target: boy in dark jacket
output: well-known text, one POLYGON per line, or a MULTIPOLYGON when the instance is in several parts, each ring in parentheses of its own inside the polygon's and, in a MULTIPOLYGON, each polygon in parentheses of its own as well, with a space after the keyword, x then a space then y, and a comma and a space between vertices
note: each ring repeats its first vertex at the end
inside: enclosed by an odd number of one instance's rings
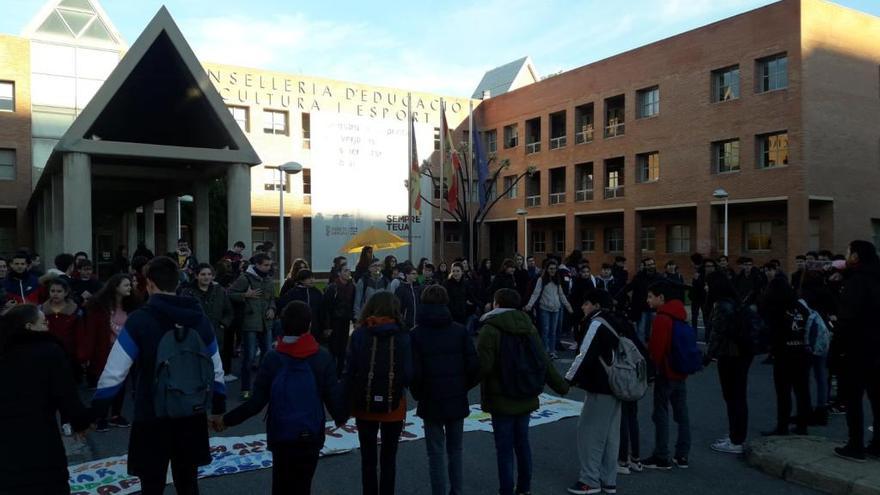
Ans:
POLYGON ((501 495, 530 493, 532 465, 528 434, 530 413, 538 409, 539 405, 538 397, 517 398, 506 394, 501 383, 501 361, 506 358, 500 354, 502 338, 506 336, 527 336, 546 367, 545 383, 558 393, 564 395, 568 392, 569 386, 555 368, 539 339, 537 331, 527 314, 517 309, 521 306, 519 292, 511 289, 501 289, 494 296, 494 309, 480 317, 483 325, 479 335, 478 348, 482 380, 481 391, 482 410, 492 415, 493 434, 495 438, 501 495), (514 451, 516 457, 517 473, 516 492, 514 492, 514 451))
MULTIPOLYGON (((214 271, 211 265, 204 263, 197 266, 195 282, 189 287, 183 289, 182 295, 193 297, 198 301, 213 327, 220 351, 224 371, 231 371, 231 352, 224 352, 226 348, 225 343, 227 337, 232 338, 232 335, 227 336, 227 330, 231 325, 234 315, 231 302, 224 289, 214 282, 214 271)), ((227 375, 227 381, 233 381, 233 375, 227 375)))
POLYGON ((403 267, 406 271, 404 280, 396 287, 395 294, 401 302, 401 308, 402 318, 406 329, 410 329, 414 327, 419 310, 421 294, 423 288, 418 282, 418 270, 410 264, 403 267))
POLYGON ((355 293, 355 285, 353 281, 351 271, 347 265, 343 264, 338 268, 338 275, 330 284, 324 294, 322 314, 326 320, 323 326, 330 332, 328 346, 331 353, 335 358, 337 366, 337 374, 340 378, 344 369, 345 355, 350 333, 350 326, 352 321, 355 293))
MULTIPOLYGON (((268 405, 270 410, 274 410, 271 401, 284 399, 272 396, 275 379, 295 360, 305 360, 313 374, 317 396, 310 399, 319 406, 312 412, 321 419, 319 431, 303 433, 295 440, 278 438, 281 432, 275 431, 271 417, 267 423, 267 438, 268 448, 273 455, 272 494, 310 494, 312 480, 324 440, 324 405, 338 424, 347 420, 343 405, 342 388, 337 378, 334 360, 328 351, 319 347, 316 339, 309 332, 312 317, 310 307, 302 301, 293 301, 284 308, 281 315, 283 336, 278 339, 276 349, 269 352, 262 362, 255 381, 252 398, 224 416, 220 431, 226 426, 235 426, 260 412, 268 405)), ((285 399, 285 404, 300 400, 308 402, 299 397, 285 399)))
POLYGON ((412 330, 414 377, 411 387, 411 393, 418 401, 417 415, 423 418, 429 462, 429 468, 433 494, 462 493, 462 456, 463 422, 470 412, 467 394, 479 382, 479 361, 473 343, 464 326, 454 322, 447 307, 449 300, 446 288, 434 284, 423 291, 421 299, 422 304, 416 327, 412 330), (449 467, 447 484, 447 453, 449 467))
POLYGON ((311 333, 321 343, 325 342, 324 329, 325 320, 323 316, 323 295, 320 290, 314 287, 315 281, 313 273, 307 269, 301 269, 296 273, 294 286, 288 290, 279 298, 277 307, 281 312, 287 304, 293 301, 301 301, 306 303, 311 309, 311 333))

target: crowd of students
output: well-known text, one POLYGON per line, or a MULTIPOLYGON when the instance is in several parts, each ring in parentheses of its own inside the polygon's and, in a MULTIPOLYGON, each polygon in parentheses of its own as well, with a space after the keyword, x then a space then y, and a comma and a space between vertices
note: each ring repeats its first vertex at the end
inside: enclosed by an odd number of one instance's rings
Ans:
POLYGON ((325 410, 339 427, 354 416, 360 442, 363 494, 394 494, 397 444, 406 418, 408 393, 417 401, 416 414, 424 420, 432 493, 439 494, 463 492, 463 423, 469 413, 468 392, 479 384, 482 409, 492 416, 500 494, 530 494, 532 463, 528 432, 529 419, 545 386, 564 396, 572 385, 586 391, 576 437, 580 469, 570 494, 617 493, 617 475, 647 469, 686 469, 691 446, 686 377, 716 362, 730 431, 711 446, 714 451, 741 454, 748 429, 748 373, 754 357, 769 352, 777 398, 777 422, 767 435, 806 434, 809 426, 827 424, 829 413, 846 413, 850 440, 835 453, 854 462, 880 454, 877 436, 865 447, 862 400, 867 391, 877 429, 880 398, 880 334, 871 316, 880 299, 880 260, 872 243, 852 241, 847 257, 815 252, 797 257, 797 270, 787 278, 776 260, 756 269, 748 258, 739 258, 735 272, 726 257, 711 259, 693 255, 694 278, 688 284, 671 261, 659 273, 654 259, 646 258, 630 279, 623 257, 601 267, 597 276, 578 250, 563 259, 551 255, 538 268, 533 257, 513 256, 496 270, 484 259, 475 270, 465 258, 434 265, 424 258, 417 264, 387 256, 380 260, 367 246, 352 271, 344 256, 334 259, 328 286, 321 291, 307 262, 296 259, 277 295, 270 246, 263 245, 247 260, 244 243, 236 243, 215 266, 199 263, 182 239, 176 252, 158 258, 140 245, 130 262, 120 249, 115 273, 102 285, 85 253, 60 254, 46 273, 25 250, 0 263, 4 312, 0 332, 0 375, 11 394, 0 395, 0 407, 10 419, 0 429, 46 455, 0 454, 0 487, 68 494, 66 464, 55 415, 59 413, 63 434, 131 427, 128 470, 140 479, 144 494, 163 493, 169 463, 178 493, 198 493, 197 467, 210 462, 207 424, 219 432, 267 409, 267 438, 274 457, 272 493, 309 493, 324 437, 325 410), (654 447, 650 456, 642 460, 637 407, 652 382, 654 447), (241 405, 226 412, 226 383, 241 379, 241 405), (96 389, 91 409, 80 403, 75 384, 82 380, 96 389), (565 350, 575 350, 575 359, 563 375, 553 362, 565 350), (127 388, 134 399, 132 423, 122 415, 127 388), (678 431, 673 450, 669 445, 669 409, 678 431), (236 353, 241 356, 239 378, 229 373, 236 353), (811 377, 818 393, 815 401, 810 397, 811 377), (791 395, 796 397, 797 413, 792 417, 791 395), (562 338, 570 334, 575 343, 569 348, 562 338), (37 441, 27 435, 39 429, 37 441))

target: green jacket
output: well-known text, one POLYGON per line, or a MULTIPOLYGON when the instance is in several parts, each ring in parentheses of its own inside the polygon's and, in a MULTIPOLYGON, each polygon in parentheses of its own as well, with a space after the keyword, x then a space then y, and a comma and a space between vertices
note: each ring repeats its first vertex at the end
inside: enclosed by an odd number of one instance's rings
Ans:
POLYGON ((243 307, 242 331, 249 332, 260 332, 271 331, 272 321, 266 317, 268 309, 275 310, 274 281, 268 277, 260 277, 254 270, 252 266, 229 286, 228 294, 230 299, 235 302, 242 303, 243 307), (262 289, 262 295, 257 298, 245 298, 244 294, 250 289, 262 289))
POLYGON ((557 370, 546 353, 536 330, 527 314, 519 310, 507 309, 496 309, 484 315, 482 319, 483 325, 479 333, 478 349, 481 371, 481 401, 483 411, 492 414, 509 415, 516 416, 531 413, 539 408, 538 397, 526 399, 516 399, 504 396, 501 386, 500 372, 500 362, 504 357, 499 355, 501 333, 530 335, 547 364, 546 384, 559 394, 565 395, 570 387, 557 370))
POLYGON ((232 322, 234 314, 230 300, 225 291, 219 284, 215 283, 208 287, 208 291, 203 291, 196 285, 184 289, 183 294, 193 297, 198 300, 201 306, 212 325, 219 342, 222 342, 223 335, 225 328, 229 326, 232 322))

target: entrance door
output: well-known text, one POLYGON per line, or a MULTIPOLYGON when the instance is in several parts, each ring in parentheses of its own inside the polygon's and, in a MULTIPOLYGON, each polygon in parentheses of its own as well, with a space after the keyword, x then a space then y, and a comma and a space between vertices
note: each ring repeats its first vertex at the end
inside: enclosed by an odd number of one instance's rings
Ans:
POLYGON ((97 231, 95 238, 94 263, 95 263, 98 276, 101 280, 107 280, 115 271, 113 266, 115 251, 117 245, 115 232, 109 231, 97 231))

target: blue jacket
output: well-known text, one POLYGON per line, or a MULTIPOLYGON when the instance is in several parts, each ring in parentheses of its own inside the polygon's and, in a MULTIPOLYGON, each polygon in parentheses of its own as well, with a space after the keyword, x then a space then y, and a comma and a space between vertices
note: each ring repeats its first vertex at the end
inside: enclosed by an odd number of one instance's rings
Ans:
POLYGON ((135 367, 135 385, 134 422, 155 419, 155 408, 153 400, 153 382, 155 378, 156 356, 161 338, 177 323, 196 330, 205 346, 205 353, 211 357, 214 365, 214 385, 212 407, 212 415, 225 413, 225 402, 226 394, 223 369, 214 332, 198 301, 194 298, 162 294, 153 294, 146 305, 129 316, 110 352, 107 363, 100 378, 94 398, 93 405, 100 418, 122 386, 133 365, 135 367))
POLYGON ((19 303, 26 303, 39 304, 38 297, 40 285, 38 277, 29 271, 25 272, 21 277, 16 277, 14 273, 11 271, 3 281, 3 287, 8 298, 14 299, 19 303))
POLYGON ((417 415, 425 419, 442 420, 463 419, 469 415, 468 391, 479 383, 480 364, 475 347, 464 326, 454 322, 448 308, 444 305, 422 305, 417 324, 412 333, 414 376, 410 390, 414 398, 418 400, 417 415))

